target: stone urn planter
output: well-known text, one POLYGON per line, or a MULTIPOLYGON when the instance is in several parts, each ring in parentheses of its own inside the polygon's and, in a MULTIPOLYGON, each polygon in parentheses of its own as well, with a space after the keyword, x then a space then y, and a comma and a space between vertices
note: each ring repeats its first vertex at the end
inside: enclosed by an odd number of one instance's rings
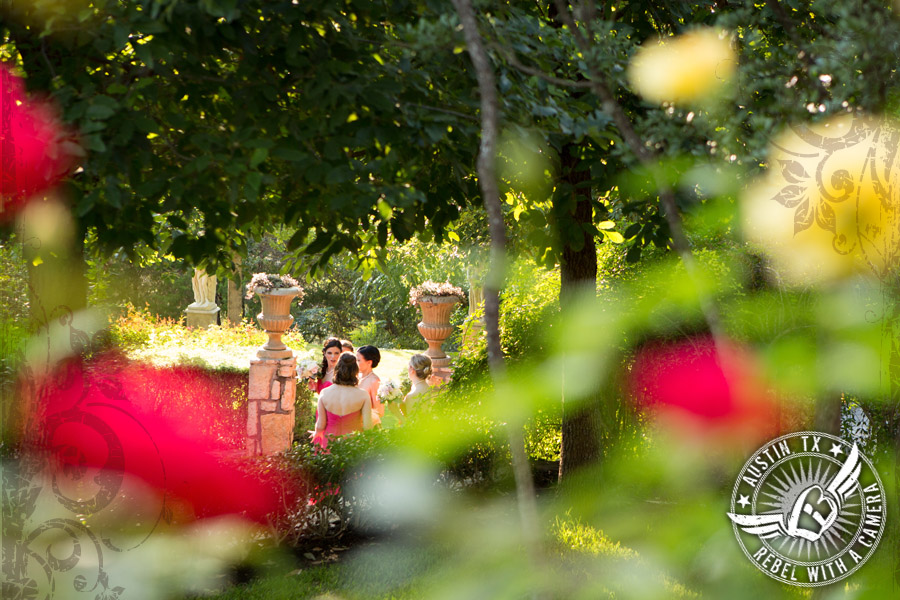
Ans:
POLYGON ((288 275, 277 275, 262 273, 255 273, 247 287, 246 299, 251 299, 254 294, 260 298, 262 310, 257 316, 258 322, 268 335, 269 339, 257 352, 258 358, 275 359, 284 359, 293 357, 293 353, 281 340, 283 334, 293 322, 293 318, 290 312, 291 301, 298 296, 302 298, 304 293, 296 280, 288 275))
POLYGON ((268 341, 257 351, 257 357, 262 358, 290 358, 294 353, 282 342, 282 336, 291 325, 294 319, 290 312, 292 300, 303 293, 296 287, 268 289, 258 287, 253 290, 261 301, 262 309, 256 318, 269 337, 268 341))
POLYGON ((416 304, 420 307, 422 314, 422 321, 416 326, 428 345, 428 349, 423 353, 431 359, 435 376, 445 380, 450 377, 450 358, 442 351, 442 344, 453 331, 453 327, 450 323, 450 314, 455 304, 461 300, 456 296, 434 296, 426 295, 418 298, 416 304))

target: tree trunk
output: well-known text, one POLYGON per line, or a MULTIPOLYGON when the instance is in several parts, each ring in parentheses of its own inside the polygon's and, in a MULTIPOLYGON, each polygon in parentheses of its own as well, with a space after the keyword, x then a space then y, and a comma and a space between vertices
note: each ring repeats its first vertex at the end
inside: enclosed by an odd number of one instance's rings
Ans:
POLYGON ((243 296, 241 258, 235 251, 233 256, 234 264, 232 275, 227 281, 227 295, 226 318, 232 324, 240 324, 243 317, 243 296))
MULTIPOLYGON (((561 198, 556 207, 561 249, 561 272, 560 305, 563 310, 575 300, 579 293, 591 293, 596 290, 597 272, 597 255, 595 243, 592 233, 593 216, 590 187, 575 187, 590 178, 590 169, 578 170, 580 162, 578 145, 567 144, 561 152, 561 177, 564 185, 571 186, 571 201, 565 203, 561 198)), ((600 457, 601 412, 599 392, 574 404, 566 404, 565 382, 579 375, 566 369, 568 362, 564 361, 562 400, 562 439, 559 472, 560 480, 580 467, 594 462, 600 457)))
MULTIPOLYGON (((487 214, 491 241, 490 264, 484 288, 488 359, 491 375, 495 385, 506 380, 505 361, 500 342, 499 327, 499 294, 505 280, 506 262, 506 235, 495 168, 499 120, 499 106, 493 69, 484 47, 470 0, 453 0, 463 31, 468 51, 477 75, 481 115, 481 140, 477 168, 482 197, 487 214)), ((536 567, 540 562, 538 514, 531 471, 525 451, 522 424, 511 420, 507 425, 523 535, 536 567)))

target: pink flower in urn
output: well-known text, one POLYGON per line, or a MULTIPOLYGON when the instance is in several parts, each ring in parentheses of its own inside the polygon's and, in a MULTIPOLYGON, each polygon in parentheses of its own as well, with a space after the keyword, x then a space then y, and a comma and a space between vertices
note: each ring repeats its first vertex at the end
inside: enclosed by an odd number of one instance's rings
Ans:
POLYGON ((424 296, 447 297, 454 297, 462 299, 465 294, 462 289, 447 282, 442 283, 438 283, 428 280, 421 284, 410 289, 410 304, 415 306, 424 296))

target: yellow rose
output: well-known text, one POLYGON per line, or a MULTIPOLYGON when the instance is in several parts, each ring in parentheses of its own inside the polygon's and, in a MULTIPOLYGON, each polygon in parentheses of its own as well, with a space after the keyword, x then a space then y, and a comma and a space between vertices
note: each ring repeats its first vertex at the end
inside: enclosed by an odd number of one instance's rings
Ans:
POLYGON ((724 32, 708 28, 695 30, 667 40, 646 42, 635 54, 629 67, 629 79, 637 92, 647 99, 656 102, 692 103, 712 98, 721 93, 725 84, 732 76, 736 67, 736 59, 729 40, 724 32))
POLYGON ((896 140, 900 137, 900 128, 895 122, 845 115, 819 124, 788 129, 774 141, 770 154, 768 175, 747 189, 742 197, 742 219, 745 236, 771 259, 773 268, 786 283, 802 285, 833 280, 859 272, 881 278, 896 270, 900 261, 900 213, 896 191, 900 183, 896 140))

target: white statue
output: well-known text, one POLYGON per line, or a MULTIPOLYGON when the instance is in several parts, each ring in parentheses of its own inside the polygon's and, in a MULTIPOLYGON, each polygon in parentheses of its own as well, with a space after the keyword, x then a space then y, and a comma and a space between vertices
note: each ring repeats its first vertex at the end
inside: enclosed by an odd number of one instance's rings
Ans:
POLYGON ((192 280, 192 285, 195 301, 187 308, 211 309, 216 308, 215 298, 217 279, 215 275, 210 276, 202 269, 195 268, 192 280))

